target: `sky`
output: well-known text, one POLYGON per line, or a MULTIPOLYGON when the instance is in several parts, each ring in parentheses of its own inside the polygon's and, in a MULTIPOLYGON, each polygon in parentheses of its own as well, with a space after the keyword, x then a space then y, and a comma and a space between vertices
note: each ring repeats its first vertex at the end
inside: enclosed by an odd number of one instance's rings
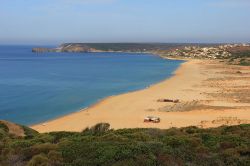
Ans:
POLYGON ((178 43, 197 43, 250 42, 250 0, 0 0, 0 44, 58 44, 68 42, 147 42, 178 43))

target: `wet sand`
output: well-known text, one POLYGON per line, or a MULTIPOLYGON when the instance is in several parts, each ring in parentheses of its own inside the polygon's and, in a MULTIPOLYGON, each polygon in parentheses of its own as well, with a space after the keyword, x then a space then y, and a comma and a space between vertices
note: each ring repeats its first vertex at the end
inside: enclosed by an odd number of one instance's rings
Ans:
POLYGON ((216 61, 204 60, 189 60, 181 65, 172 77, 166 80, 145 89, 116 96, 109 97, 94 105, 84 110, 46 122, 32 126, 32 128, 40 132, 63 131, 81 131, 87 127, 90 127, 98 123, 105 122, 110 124, 112 128, 116 129, 127 128, 160 128, 164 129, 172 127, 176 127, 197 126, 206 128, 209 127, 215 127, 223 125, 233 125, 245 123, 250 123, 250 100, 249 96, 250 88, 250 67, 230 66, 216 61), (143 121, 146 116, 156 116, 161 118, 161 123, 144 123, 143 121), (179 99, 179 103, 158 102, 159 99, 179 99))

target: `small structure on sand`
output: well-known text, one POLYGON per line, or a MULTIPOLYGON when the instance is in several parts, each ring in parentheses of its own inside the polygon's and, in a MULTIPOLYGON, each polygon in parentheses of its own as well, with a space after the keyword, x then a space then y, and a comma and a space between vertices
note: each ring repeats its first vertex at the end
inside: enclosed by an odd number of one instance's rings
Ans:
POLYGON ((176 100, 170 99, 158 99, 157 102, 168 102, 179 103, 180 102, 179 99, 174 99, 176 100))
POLYGON ((148 116, 144 118, 144 122, 149 122, 156 123, 160 123, 160 118, 158 117, 152 116, 148 116))

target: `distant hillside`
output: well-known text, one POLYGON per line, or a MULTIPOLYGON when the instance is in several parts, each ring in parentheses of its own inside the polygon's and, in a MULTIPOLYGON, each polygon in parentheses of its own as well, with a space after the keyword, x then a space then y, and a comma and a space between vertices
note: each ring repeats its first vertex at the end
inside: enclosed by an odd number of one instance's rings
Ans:
POLYGON ((231 64, 235 64, 247 66, 250 66, 250 46, 246 47, 240 46, 239 47, 235 47, 231 48, 228 49, 228 53, 229 51, 232 55, 229 60, 230 65, 231 64))
POLYGON ((32 51, 41 53, 42 52, 146 52, 158 50, 167 50, 173 48, 177 48, 185 46, 205 46, 210 44, 190 44, 162 43, 65 43, 56 48, 33 48, 32 51))
POLYGON ((80 133, 74 132, 55 132, 43 134, 39 134, 33 130, 26 127, 20 126, 14 124, 14 128, 18 128, 17 133, 23 130, 26 135, 23 136, 10 132, 13 128, 13 123, 1 121, 0 126, 0 166, 61 166, 65 165, 70 166, 182 166, 186 165, 193 166, 210 166, 208 165, 223 166, 236 165, 243 166, 249 166, 250 160, 250 125, 243 125, 227 127, 226 126, 212 129, 202 129, 195 127, 182 128, 178 129, 174 128, 166 130, 154 129, 133 129, 109 130, 109 124, 102 123, 87 129, 80 133))
POLYGON ((250 64, 250 44, 224 44, 226 45, 210 46, 188 46, 177 48, 166 50, 158 50, 153 52, 163 57, 174 58, 180 58, 185 59, 183 58, 200 59, 217 59, 228 64, 239 65, 249 66, 250 64))

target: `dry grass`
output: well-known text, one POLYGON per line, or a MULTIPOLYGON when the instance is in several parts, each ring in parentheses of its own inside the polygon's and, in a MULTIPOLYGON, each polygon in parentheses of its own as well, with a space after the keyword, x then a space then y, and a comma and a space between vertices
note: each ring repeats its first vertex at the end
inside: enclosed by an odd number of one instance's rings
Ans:
POLYGON ((9 134, 12 134, 16 136, 21 136, 21 137, 25 136, 24 129, 18 125, 7 121, 1 120, 0 123, 1 123, 7 126, 9 130, 9 134))
POLYGON ((197 126, 204 128, 206 128, 208 126, 212 126, 214 127, 226 125, 227 126, 237 125, 244 124, 249 124, 250 122, 250 120, 244 119, 240 119, 236 117, 218 117, 218 118, 211 121, 201 121, 199 125, 197 126))
POLYGON ((159 111, 168 112, 181 112, 185 111, 200 110, 209 110, 207 109, 218 110, 233 109, 233 107, 217 106, 213 106, 204 104, 202 103, 204 102, 195 100, 193 101, 189 101, 177 103, 173 105, 168 105, 163 107, 159 109, 159 111))

